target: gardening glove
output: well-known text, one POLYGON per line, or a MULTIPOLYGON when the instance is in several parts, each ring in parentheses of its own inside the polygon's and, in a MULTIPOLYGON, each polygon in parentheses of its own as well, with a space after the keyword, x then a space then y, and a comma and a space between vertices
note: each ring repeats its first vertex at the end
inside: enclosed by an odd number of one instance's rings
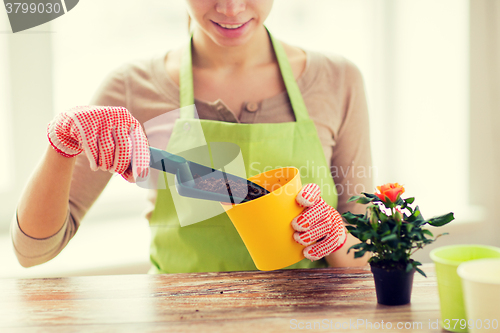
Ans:
POLYGON ((137 177, 146 177, 149 172, 149 149, 147 139, 138 120, 133 117, 126 108, 109 106, 79 106, 59 114, 49 123, 47 130, 49 142, 57 152, 66 157, 72 157, 84 152, 90 162, 90 166, 93 171, 100 169, 121 174, 127 181, 134 182, 137 177))
POLYGON ((341 215, 332 207, 327 204, 320 196, 320 189, 317 184, 311 183, 305 185, 297 195, 296 200, 299 205, 307 208, 292 221, 292 226, 295 231, 294 236, 295 241, 300 244, 306 246, 303 251, 304 256, 312 261, 320 259, 329 254, 341 248, 344 244, 347 238, 346 227, 345 229, 341 215))

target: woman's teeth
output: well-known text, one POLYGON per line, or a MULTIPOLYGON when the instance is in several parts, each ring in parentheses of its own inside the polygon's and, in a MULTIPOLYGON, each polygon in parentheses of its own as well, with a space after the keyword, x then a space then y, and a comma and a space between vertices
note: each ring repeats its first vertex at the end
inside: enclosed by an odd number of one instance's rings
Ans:
POLYGON ((224 24, 216 23, 220 26, 227 29, 236 29, 242 26, 243 25, 244 25, 244 23, 242 24, 232 25, 228 24, 224 24))

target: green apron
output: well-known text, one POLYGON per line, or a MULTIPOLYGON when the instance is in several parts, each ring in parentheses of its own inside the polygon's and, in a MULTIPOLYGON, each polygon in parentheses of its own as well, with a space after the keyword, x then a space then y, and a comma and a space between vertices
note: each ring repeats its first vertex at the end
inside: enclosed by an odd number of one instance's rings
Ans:
MULTIPOLYGON (((186 106, 194 105, 194 99, 190 43, 181 61, 180 76, 180 117, 176 121, 166 151, 177 153, 195 147, 187 129, 201 125, 207 144, 221 142, 229 142, 237 144, 241 150, 247 177, 279 167, 294 166, 300 170, 302 183, 317 183, 322 188, 322 196, 328 204, 336 207, 337 195, 332 177, 313 121, 310 119, 299 89, 282 45, 269 34, 294 113, 296 121, 284 123, 245 124, 195 119, 194 109, 186 106)), ((156 204, 150 220, 151 236, 150 258, 152 263, 151 273, 171 273, 257 270, 243 242, 226 214, 222 213, 195 224, 181 227, 172 196, 178 196, 167 185, 167 189, 158 189, 156 204)), ((327 263, 324 259, 313 262, 305 259, 287 268, 301 268, 326 267, 327 263)), ((203 210, 201 201, 208 204, 218 203, 195 199, 185 198, 193 201, 193 205, 181 213, 203 210)))

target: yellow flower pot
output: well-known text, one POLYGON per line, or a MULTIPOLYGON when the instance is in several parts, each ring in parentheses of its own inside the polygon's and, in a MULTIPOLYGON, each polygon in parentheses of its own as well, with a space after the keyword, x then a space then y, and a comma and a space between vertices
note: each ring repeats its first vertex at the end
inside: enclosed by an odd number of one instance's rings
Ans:
POLYGON ((296 263, 304 259, 303 252, 304 246, 297 244, 293 238, 294 231, 290 222, 305 209, 297 204, 295 199, 302 186, 299 170, 292 167, 275 169, 254 176, 248 179, 267 189, 271 193, 248 202, 233 205, 221 203, 224 209, 238 232, 250 254, 258 270, 272 270, 281 269, 296 263))

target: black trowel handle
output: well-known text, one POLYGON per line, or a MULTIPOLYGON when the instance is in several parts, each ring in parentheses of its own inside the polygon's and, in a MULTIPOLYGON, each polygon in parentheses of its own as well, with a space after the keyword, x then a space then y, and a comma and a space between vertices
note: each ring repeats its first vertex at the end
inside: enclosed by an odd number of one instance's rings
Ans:
POLYGON ((164 171, 170 173, 175 174, 181 165, 187 162, 183 157, 177 155, 171 154, 165 151, 156 148, 150 147, 150 166, 153 168, 164 171))
MULTIPOLYGON (((166 172, 176 175, 180 178, 178 181, 185 184, 189 184, 193 181, 193 177, 190 169, 189 168, 188 161, 184 158, 180 156, 172 154, 162 150, 156 148, 150 147, 150 167, 166 172)), ((194 186, 194 183, 191 184, 194 186)))

